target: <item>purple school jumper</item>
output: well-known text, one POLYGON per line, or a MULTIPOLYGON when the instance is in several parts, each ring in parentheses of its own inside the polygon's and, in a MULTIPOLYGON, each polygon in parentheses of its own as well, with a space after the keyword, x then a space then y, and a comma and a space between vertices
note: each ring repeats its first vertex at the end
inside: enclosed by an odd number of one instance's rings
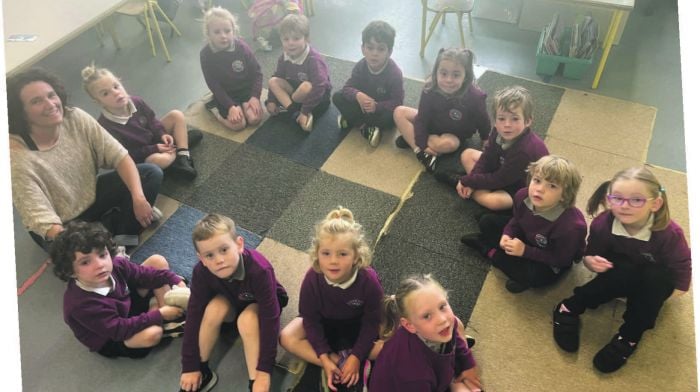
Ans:
POLYGON ((262 75, 261 68, 250 47, 242 39, 238 38, 234 40, 233 50, 213 51, 209 44, 200 50, 200 63, 206 83, 220 107, 227 109, 221 116, 225 116, 231 106, 239 106, 244 102, 238 102, 236 97, 253 97, 260 98, 262 87, 262 75))
POLYGON ((350 79, 348 79, 342 90, 343 97, 352 102, 356 102, 356 95, 359 91, 365 93, 376 101, 376 112, 392 112, 398 106, 403 104, 404 95, 403 80, 402 72, 395 62, 390 58, 382 71, 378 74, 373 74, 369 69, 366 59, 362 58, 353 68, 350 79))
POLYGON ((453 134, 458 137, 461 143, 466 139, 470 138, 478 130, 481 140, 488 139, 490 128, 490 121, 486 106, 486 93, 474 85, 470 85, 463 94, 449 97, 436 90, 423 90, 421 95, 417 114, 414 121, 415 142, 417 146, 423 150, 427 147, 428 137, 432 134, 439 135, 445 133, 453 134))
POLYGON ((471 352, 463 338, 459 337, 457 320, 455 318, 452 340, 448 344, 446 354, 439 354, 425 344, 421 338, 400 326, 394 334, 384 345, 378 356, 372 371, 369 388, 369 392, 446 392, 454 378, 466 370, 473 368, 476 364, 471 352))
POLYGON ((529 163, 537 161, 541 157, 549 154, 548 149, 538 135, 527 128, 522 133, 507 149, 503 149, 498 133, 495 128, 491 132, 487 145, 473 169, 471 173, 461 177, 460 181, 462 185, 474 189, 499 190, 505 190, 512 196, 521 188, 525 186, 526 172, 529 163))
POLYGON ((141 97, 131 95, 130 98, 136 108, 136 112, 130 117, 126 124, 120 124, 109 119, 101 114, 98 120, 99 124, 103 127, 128 150, 129 154, 136 163, 143 163, 148 156, 158 152, 157 144, 162 143, 162 136, 166 133, 163 125, 152 110, 141 97))
MULTIPOLYGON (((283 54, 279 57, 276 70, 273 76, 284 79, 294 86, 302 82, 307 81, 311 82, 312 88, 306 99, 302 104, 301 113, 308 115, 327 95, 330 100, 331 84, 329 74, 328 67, 322 55, 313 47, 309 47, 309 52, 306 58, 302 64, 294 64, 289 61, 285 61, 283 54)), ((279 101, 271 92, 268 97, 269 101, 279 105, 279 101)))
POLYGON ((513 216, 502 232, 513 238, 518 238, 525 243, 525 251, 522 257, 531 260, 542 263, 554 268, 566 268, 571 266, 573 261, 581 258, 584 250, 587 227, 585 219, 581 211, 577 207, 559 208, 560 215, 553 221, 546 218, 548 210, 543 216, 531 210, 525 203, 528 196, 528 188, 522 188, 515 194, 513 202, 513 216))
POLYGON ((322 319, 339 320, 345 320, 361 318, 361 329, 351 352, 362 362, 366 359, 375 341, 378 337, 379 326, 381 319, 381 305, 383 297, 383 290, 376 272, 370 267, 358 270, 356 279, 351 286, 345 289, 332 286, 327 283, 323 274, 315 272, 311 267, 307 272, 301 285, 299 304, 299 311, 307 338, 317 355, 326 354, 332 351, 328 341, 324 335, 322 319))
POLYGON ((231 304, 235 312, 239 315, 250 303, 257 303, 259 307, 260 349, 260 354, 256 370, 271 373, 275 360, 277 345, 281 309, 278 300, 278 293, 286 295, 286 291, 276 280, 273 267, 263 255, 253 249, 245 249, 240 259, 244 267, 244 275, 243 280, 229 279, 220 279, 212 273, 199 261, 193 269, 191 284, 191 294, 188 305, 187 314, 187 320, 182 347, 182 373, 200 371, 200 360, 198 340, 200 327, 205 309, 212 298, 219 294, 224 296, 231 304))
POLYGON ((607 258, 614 263, 616 255, 621 255, 632 263, 640 264, 645 263, 664 263, 673 271, 675 278, 675 288, 682 291, 688 291, 691 279, 691 255, 682 228, 672 220, 664 230, 650 232, 652 237, 647 241, 625 237, 612 234, 612 226, 614 217, 611 211, 606 211, 598 216, 591 222, 587 246, 584 255, 597 255, 607 258))
POLYGON ((128 317, 131 304, 130 291, 138 288, 151 289, 156 289, 166 285, 177 285, 182 280, 176 274, 168 270, 160 270, 135 264, 120 256, 113 258, 113 267, 112 276, 116 286, 106 296, 93 292, 87 291, 77 286, 75 279, 71 279, 64 294, 63 309, 65 322, 70 327, 77 339, 92 351, 99 351, 109 340, 117 342, 124 341, 146 328, 153 325, 161 325, 163 320, 158 309, 153 310, 132 317, 128 317))

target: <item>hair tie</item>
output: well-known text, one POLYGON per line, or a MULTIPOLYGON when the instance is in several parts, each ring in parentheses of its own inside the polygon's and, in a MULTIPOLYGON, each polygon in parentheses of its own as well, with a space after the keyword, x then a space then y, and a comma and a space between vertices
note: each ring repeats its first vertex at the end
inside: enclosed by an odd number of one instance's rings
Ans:
POLYGON ((666 193, 666 191, 664 187, 660 185, 659 187, 659 191, 662 193, 666 193))
POLYGON ((393 295, 390 295, 390 299, 393 301, 397 300, 396 299, 396 298, 395 294, 391 294, 393 295))

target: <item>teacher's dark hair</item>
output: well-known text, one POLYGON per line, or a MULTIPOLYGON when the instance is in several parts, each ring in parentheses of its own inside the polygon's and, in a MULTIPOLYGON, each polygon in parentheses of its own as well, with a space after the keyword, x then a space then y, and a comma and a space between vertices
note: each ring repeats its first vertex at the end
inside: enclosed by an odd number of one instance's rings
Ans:
POLYGON ((12 76, 6 79, 8 113, 9 133, 14 134, 29 134, 30 129, 26 116, 23 103, 20 98, 20 93, 25 86, 33 82, 41 81, 50 85, 61 100, 63 106, 64 112, 67 106, 67 94, 64 86, 60 79, 54 74, 42 68, 37 67, 33 67, 12 76))

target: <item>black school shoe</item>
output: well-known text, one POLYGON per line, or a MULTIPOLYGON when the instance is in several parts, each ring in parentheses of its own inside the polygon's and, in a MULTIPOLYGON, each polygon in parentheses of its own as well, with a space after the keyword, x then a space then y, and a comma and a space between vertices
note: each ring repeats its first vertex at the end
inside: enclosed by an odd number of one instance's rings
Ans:
POLYGON ((435 179, 450 186, 455 189, 462 176, 459 173, 446 170, 436 170, 434 174, 435 179))
POLYGON ((203 137, 203 132, 198 129, 192 128, 187 131, 188 141, 188 148, 190 149, 200 143, 203 137))
POLYGON ((561 301, 553 310, 553 335, 556 342, 560 348, 568 352, 575 352, 578 350, 580 341, 580 331, 581 325, 579 316, 572 313, 563 313, 559 311, 561 305, 561 301))
POLYGON ((178 176, 184 178, 188 180, 193 180, 198 174, 195 168, 191 157, 184 155, 177 155, 173 163, 168 167, 168 171, 174 173, 178 176))
MULTIPOLYGON (((199 389, 194 392, 207 392, 211 390, 216 384, 218 380, 218 376, 212 369, 207 372, 202 372, 202 381, 199 389)), ((182 389, 180 389, 179 392, 186 392, 182 389)))
POLYGON ((638 344, 630 345, 630 341, 622 337, 619 333, 614 335, 610 342, 606 345, 597 353, 593 359, 594 366, 602 373, 610 373, 616 371, 626 364, 627 360, 634 352, 638 344))
POLYGON ((530 287, 526 285, 511 279, 510 279, 506 282, 505 286, 507 290, 511 293, 515 294, 520 293, 527 290, 530 287))
POLYGON ((404 136, 398 136, 395 142, 396 147, 400 148, 401 149, 406 149, 410 148, 410 146, 407 142, 403 137, 404 136))

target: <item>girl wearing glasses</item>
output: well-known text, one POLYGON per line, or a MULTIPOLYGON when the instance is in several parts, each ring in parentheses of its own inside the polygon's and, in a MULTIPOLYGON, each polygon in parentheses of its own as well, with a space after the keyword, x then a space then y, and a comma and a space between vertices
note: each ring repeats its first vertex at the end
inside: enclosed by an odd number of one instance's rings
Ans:
POLYGON ((636 349, 644 332, 653 328, 660 309, 669 297, 685 293, 689 288, 691 277, 691 261, 690 252, 682 228, 671 220, 665 191, 655 176, 646 167, 635 167, 618 172, 612 179, 601 184, 588 201, 587 212, 594 216, 602 204, 604 211, 595 217, 590 226, 588 241, 583 264, 590 270, 597 273, 596 277, 584 285, 574 289, 574 295, 559 303, 553 311, 553 332, 556 343, 565 351, 574 352, 579 348, 580 315, 588 308, 595 308, 618 297, 625 297, 627 306, 619 332, 594 357, 593 364, 600 371, 605 373, 614 372, 623 366, 636 349))

